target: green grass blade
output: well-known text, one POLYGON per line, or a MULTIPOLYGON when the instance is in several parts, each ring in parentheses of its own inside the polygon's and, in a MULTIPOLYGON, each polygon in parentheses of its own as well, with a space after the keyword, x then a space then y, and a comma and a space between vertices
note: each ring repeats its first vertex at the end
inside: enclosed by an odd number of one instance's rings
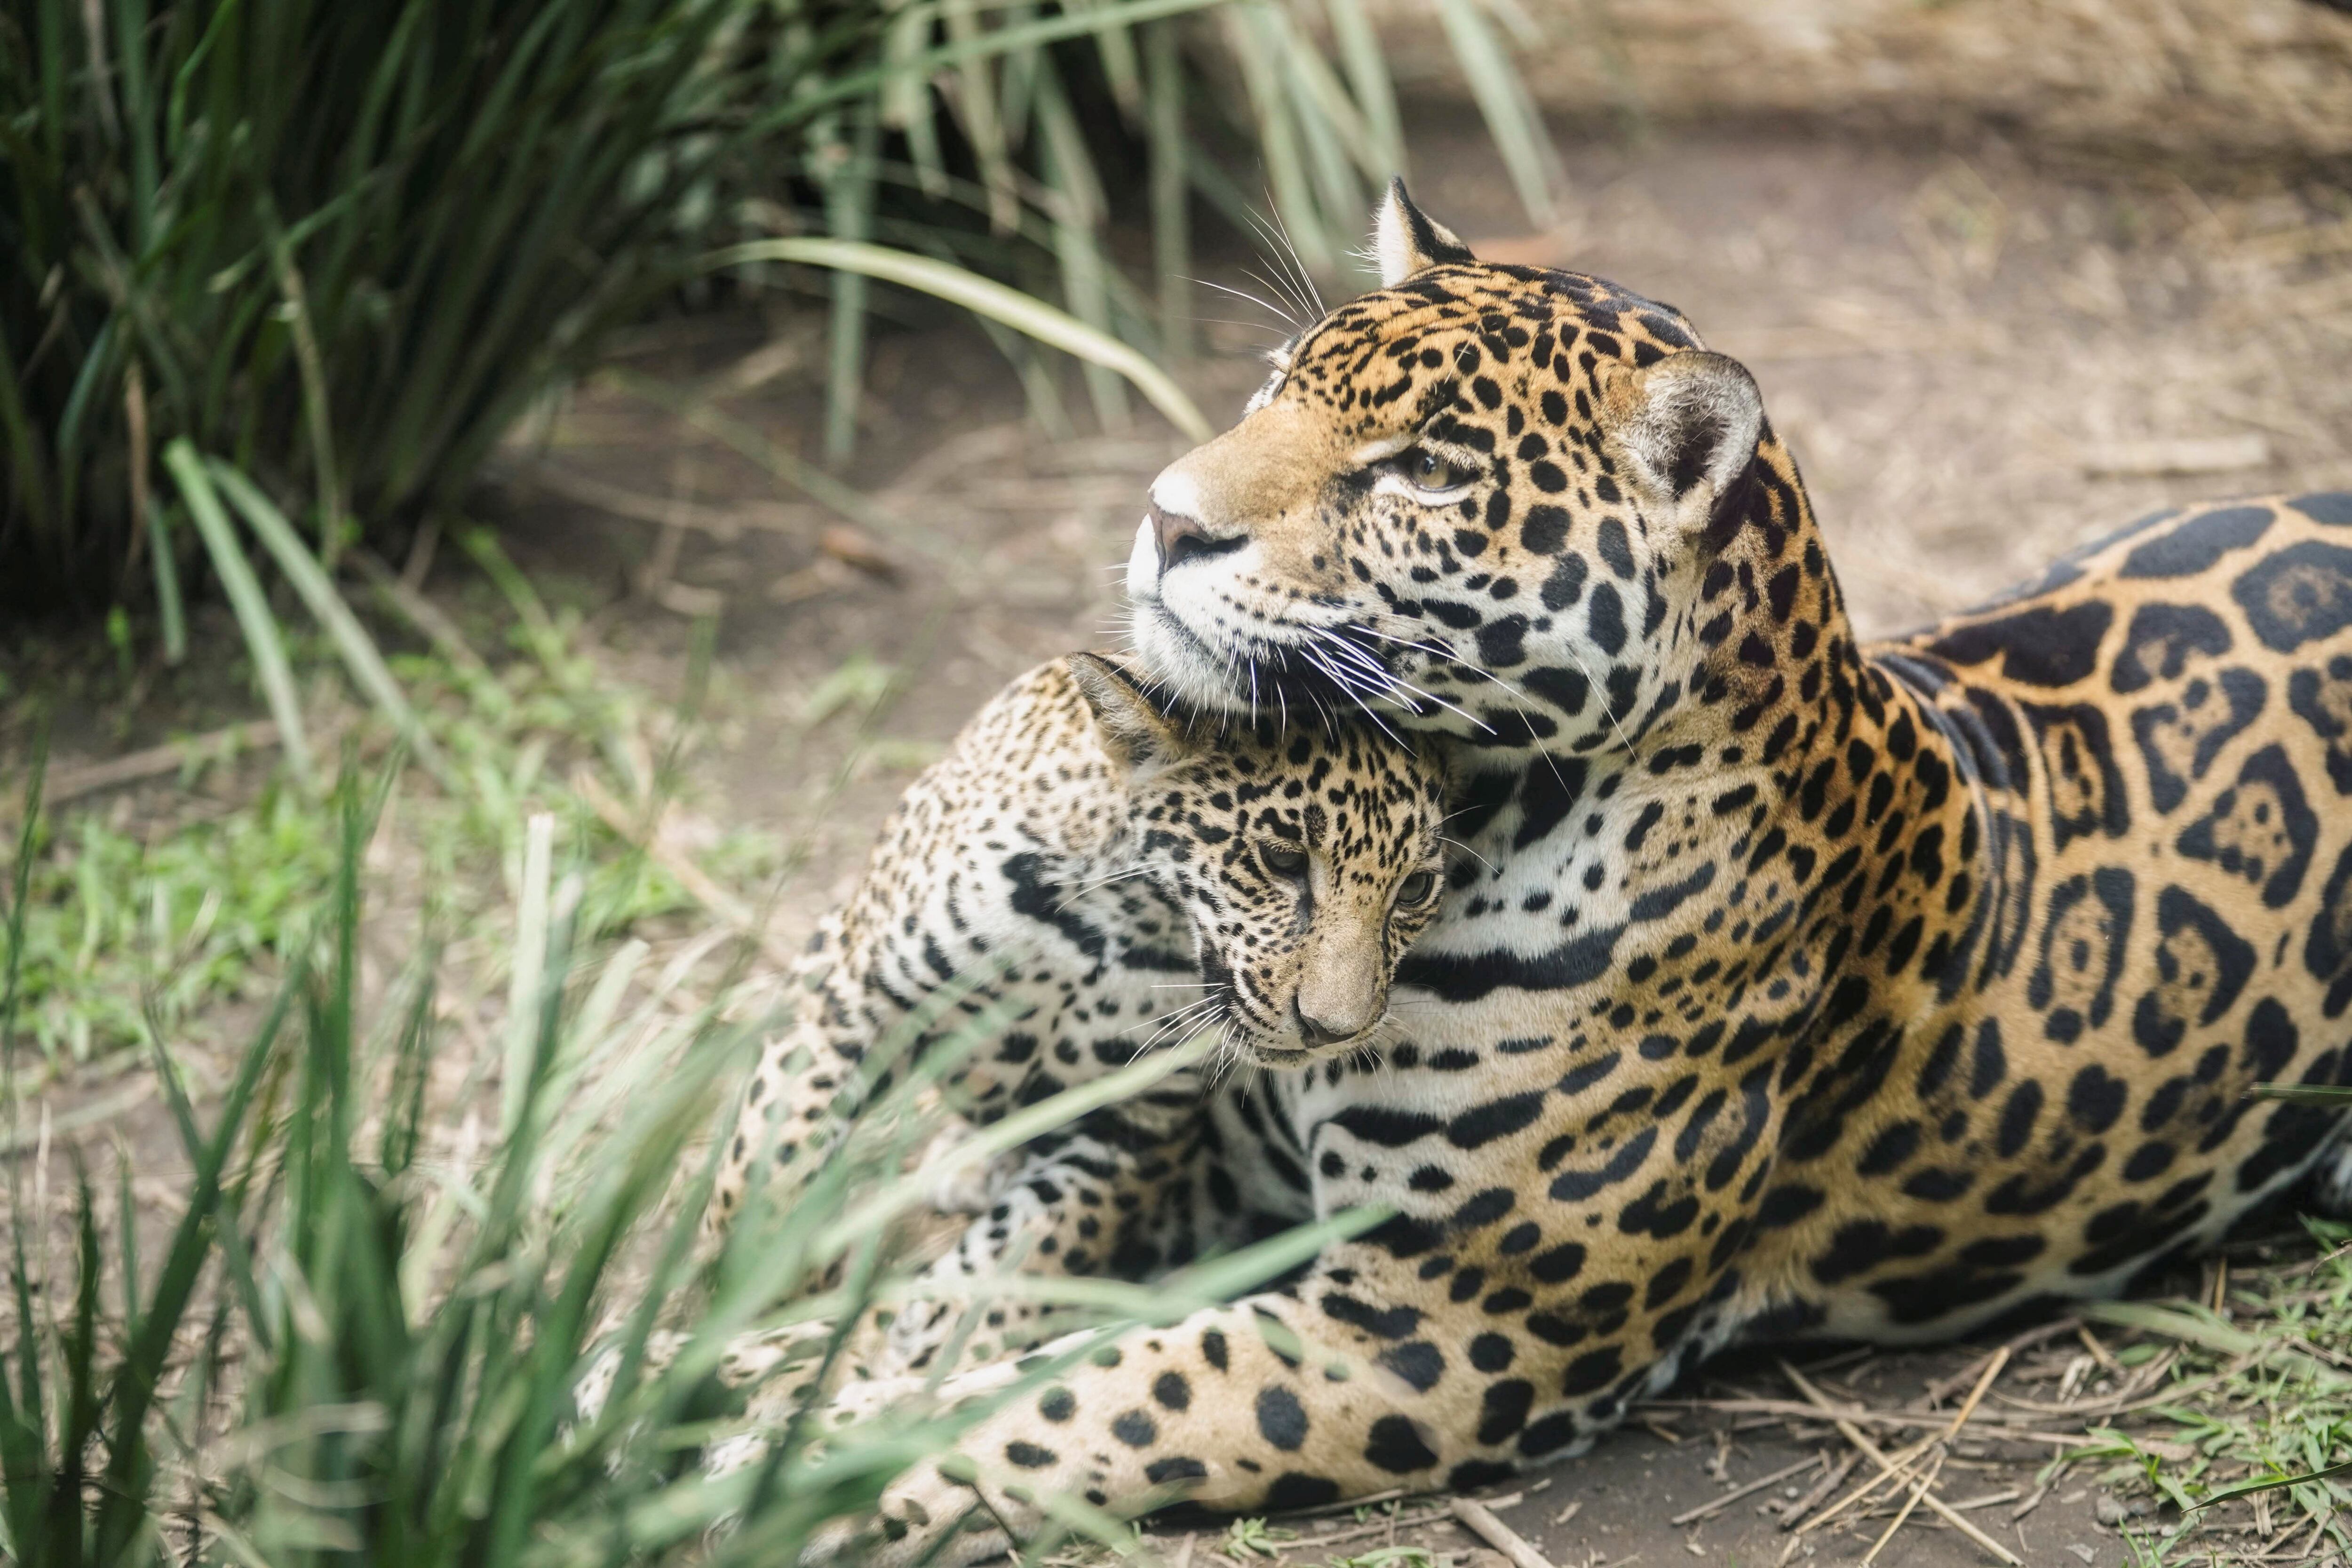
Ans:
POLYGON ((716 270, 753 261, 782 261, 851 270, 924 292, 991 318, 1062 351, 1119 373, 1192 440, 1207 440, 1214 432, 1203 415, 1175 382, 1139 352, 1067 314, 1006 286, 962 268, 878 246, 814 237, 793 237, 750 242, 714 252, 704 258, 705 268, 716 270))
POLYGON ((0 1080, 4 1080, 6 1109, 12 1120, 19 1110, 15 1077, 17 1015, 21 1003, 26 926, 35 850, 38 844, 47 756, 47 732, 46 724, 36 731, 13 858, 9 869, 9 891, 5 925, 8 943, 5 967, 0 967, 0 1080))
POLYGON ((320 559, 331 571, 342 546, 346 510, 337 465, 326 369, 313 326, 303 275, 294 260, 290 244, 272 208, 265 208, 273 267, 283 300, 282 310, 292 335, 319 499, 320 543, 320 559))
MULTIPOLYGON (((1096 11, 1064 13, 955 38, 905 62, 902 68, 930 72, 1096 34, 1107 25, 1132 27, 1148 22, 1229 5, 1234 0, 1124 0, 1116 6, 1096 11)), ((752 118, 743 127, 747 135, 758 136, 805 120, 831 105, 864 97, 877 89, 887 72, 879 67, 844 72, 791 102, 752 118)), ((951 0, 945 9, 951 22, 957 11, 951 0)))
POLYGON ((178 566, 170 534, 168 509, 152 500, 148 510, 149 547, 152 565, 165 663, 175 667, 185 660, 187 649, 187 633, 178 566))
MULTIPOLYGON (((1038 62, 1035 89, 1035 114, 1047 184, 1057 196, 1054 219, 1055 247, 1060 263, 1066 299, 1073 314, 1098 334, 1112 338, 1106 266, 1096 239, 1108 205, 1080 130, 1049 57, 1038 62)), ((1098 423, 1108 431, 1129 429, 1132 420, 1120 381, 1108 366, 1089 360, 1081 363, 1098 423)))
POLYGON ((1149 151, 1151 223, 1156 285, 1160 304, 1161 342, 1169 357, 1181 363, 1192 355, 1193 340, 1188 172, 1184 131, 1185 87, 1177 24, 1163 21, 1146 29, 1144 48, 1147 80, 1146 130, 1149 151))
POLYGON ((1286 67, 1270 30, 1264 24, 1265 0, 1245 0, 1221 12, 1228 47, 1239 64, 1256 123, 1258 145, 1276 212, 1309 271, 1328 272, 1334 260, 1324 216, 1317 207, 1290 101, 1281 87, 1286 67))
MULTIPOLYGON (((852 456, 862 402, 869 287, 865 276, 839 270, 831 276, 824 441, 827 460, 837 465, 852 456)), ((878 145, 878 125, 870 102, 852 106, 848 136, 830 148, 820 146, 816 157, 832 164, 824 179, 828 226, 835 237, 854 242, 870 239, 876 185, 874 165, 878 145)))
POLYGON ((2352 1461, 2347 1461, 2302 1474, 2280 1477, 2233 1486, 2213 1493, 2189 1505, 2190 1509, 2201 1509, 2253 1494, 2352 1475, 2352 1461))
POLYGON ((1377 184, 1390 177, 1410 177, 1406 148, 1391 77, 1378 37, 1360 0, 1323 0, 1334 37, 1355 101, 1362 114, 1366 132, 1364 149, 1368 163, 1366 171, 1377 184))
POLYGON ((1093 1109, 1136 1096, 1171 1073, 1204 1059, 1215 1045, 1213 1036, 1200 1035, 1164 1050, 1156 1050, 1098 1079, 1071 1087, 990 1124, 920 1170, 888 1183, 827 1230, 824 1247, 843 1248, 858 1237, 874 1235, 892 1218, 922 1200, 937 1183, 1012 1150, 1042 1132, 1078 1118, 1093 1109))
POLYGON ((306 790, 315 784, 315 773, 293 679, 277 625, 204 462, 185 437, 174 438, 163 450, 164 466, 173 475, 225 589, 257 667, 291 771, 306 790))
POLYGON ((1559 220, 1555 195, 1562 176, 1549 134, 1514 65, 1475 0, 1434 0, 1451 44, 1528 218, 1541 230, 1554 227, 1559 220))
POLYGON ((246 475, 216 459, 209 465, 211 478, 275 559, 280 571, 328 633, 355 682, 385 714, 422 763, 446 783, 453 781, 447 766, 373 643, 321 566, 284 516, 246 475))
POLYGON ((543 990, 551 984, 561 989, 562 976, 550 977, 546 971, 555 819, 551 814, 539 812, 529 818, 509 997, 508 1038, 502 1083, 501 1136, 512 1137, 520 1121, 531 1077, 531 1060, 540 1037, 543 990))
POLYGON ((933 72, 953 67, 961 90, 950 102, 979 166, 980 178, 986 189, 992 227, 1008 233, 1017 226, 1020 206, 1016 172, 1012 162, 989 43, 991 36, 981 25, 978 6, 970 0, 942 0, 941 10, 952 47, 962 52, 953 58, 940 58, 938 51, 917 52, 901 61, 904 75, 927 81, 933 72))

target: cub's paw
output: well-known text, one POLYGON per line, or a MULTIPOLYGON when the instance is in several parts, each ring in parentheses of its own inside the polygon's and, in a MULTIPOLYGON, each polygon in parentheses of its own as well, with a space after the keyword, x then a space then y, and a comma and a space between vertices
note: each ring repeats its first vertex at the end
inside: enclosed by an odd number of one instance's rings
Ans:
MULTIPOLYGON (((622 1347, 617 1343, 606 1344, 573 1389, 574 1420, 582 1426, 594 1426, 608 1403, 622 1363, 622 1347)), ((641 1374, 655 1374, 668 1366, 688 1341, 688 1335, 659 1330, 647 1337, 641 1363, 641 1374)))
MULTIPOLYGON (((927 1200, 931 1208, 940 1214, 977 1216, 988 1213, 1023 1161, 1017 1152, 1008 1152, 985 1163, 966 1166, 934 1178, 929 1184, 927 1200)), ((918 1162, 918 1170, 932 1168, 949 1153, 972 1137, 973 1130, 970 1123, 957 1117, 929 1142, 918 1162)))
POLYGON ((1035 1510, 975 1481, 953 1479, 946 1471, 964 1469, 952 1456, 941 1463, 925 1463, 887 1489, 872 1516, 833 1521, 819 1533, 802 1560, 812 1568, 853 1558, 874 1568, 910 1568, 920 1563, 940 1568, 962 1568, 1010 1554, 1020 1542, 1034 1534, 1040 1520, 1035 1510))

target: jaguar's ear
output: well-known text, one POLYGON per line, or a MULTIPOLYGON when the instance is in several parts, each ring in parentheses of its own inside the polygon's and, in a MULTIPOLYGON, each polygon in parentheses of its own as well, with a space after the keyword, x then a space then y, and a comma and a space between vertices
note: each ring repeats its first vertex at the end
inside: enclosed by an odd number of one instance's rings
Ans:
POLYGON ((1092 653, 1068 655, 1066 664, 1089 710, 1105 751, 1133 777, 1146 776, 1192 755, 1198 749, 1189 734, 1189 725, 1154 699, 1141 683, 1114 662, 1092 653))
POLYGON ((1429 218, 1412 203, 1401 178, 1394 178, 1375 215, 1372 242, 1382 288, 1393 287, 1426 268, 1439 264, 1475 262, 1476 257, 1454 233, 1429 218))
POLYGON ((1710 542, 1724 543, 1748 514, 1764 417, 1760 392, 1746 368, 1728 357, 1705 352, 1685 352, 1669 355, 1646 369, 1613 376, 1603 395, 1613 434, 1636 468, 1638 481, 1669 505, 1674 514, 1701 527, 1710 542))

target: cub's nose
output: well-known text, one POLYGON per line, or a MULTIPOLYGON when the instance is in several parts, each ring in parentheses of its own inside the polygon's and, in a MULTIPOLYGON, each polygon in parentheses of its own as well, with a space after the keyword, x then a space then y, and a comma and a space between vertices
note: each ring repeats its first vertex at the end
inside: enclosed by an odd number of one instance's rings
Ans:
POLYGON ((1153 531, 1163 574, 1187 560, 1217 554, 1239 546, 1243 542, 1241 535, 1224 541, 1213 537, 1199 520, 1184 513, 1170 510, 1153 502, 1146 516, 1153 531))
POLYGON ((1293 1008, 1294 1021, 1303 1043, 1314 1048, 1336 1044, 1361 1033, 1370 1024, 1361 1020, 1331 1020, 1311 1015, 1301 1000, 1294 999, 1293 1008))

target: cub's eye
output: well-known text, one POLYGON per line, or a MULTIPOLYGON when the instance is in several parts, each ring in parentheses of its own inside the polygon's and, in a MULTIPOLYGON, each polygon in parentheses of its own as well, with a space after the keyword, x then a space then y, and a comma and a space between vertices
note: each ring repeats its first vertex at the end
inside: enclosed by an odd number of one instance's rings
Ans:
POLYGON ((1303 873, 1307 864, 1307 856, 1304 850, 1289 845, 1273 843, 1261 846, 1261 858, 1268 870, 1278 876, 1294 877, 1303 873))
POLYGON ((1397 458, 1400 472, 1417 489, 1433 496, 1444 494, 1459 488, 1475 477, 1472 469, 1426 447, 1415 447, 1407 450, 1397 458))
POLYGON ((1423 870, 1413 873, 1404 879, 1399 889, 1398 903, 1404 907, 1417 907, 1429 901, 1437 892, 1437 878, 1433 871, 1423 870))

